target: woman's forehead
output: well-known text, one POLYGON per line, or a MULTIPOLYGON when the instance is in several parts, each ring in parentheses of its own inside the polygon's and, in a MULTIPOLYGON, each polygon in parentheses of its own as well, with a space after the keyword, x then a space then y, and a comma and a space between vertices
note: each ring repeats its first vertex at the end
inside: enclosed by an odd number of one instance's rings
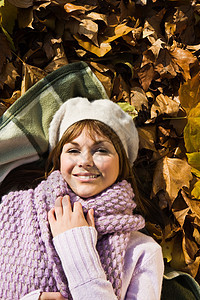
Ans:
POLYGON ((94 130, 90 131, 87 130, 87 128, 84 128, 80 133, 76 135, 66 143, 69 143, 74 144, 78 142, 83 141, 91 140, 94 144, 98 144, 106 142, 112 143, 110 139, 102 133, 99 133, 94 130))

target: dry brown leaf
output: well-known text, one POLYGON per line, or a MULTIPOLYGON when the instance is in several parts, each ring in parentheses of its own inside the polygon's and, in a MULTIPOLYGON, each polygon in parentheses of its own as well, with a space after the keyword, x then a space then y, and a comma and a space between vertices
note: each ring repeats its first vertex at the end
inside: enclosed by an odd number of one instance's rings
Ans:
POLYGON ((126 35, 122 37, 124 41, 127 41, 125 42, 133 47, 135 47, 137 42, 137 39, 138 41, 141 37, 142 33, 142 27, 137 27, 139 28, 133 28, 133 30, 126 35))
POLYGON ((140 144, 140 149, 144 148, 147 149, 154 151, 156 151, 155 145, 156 137, 156 126, 154 125, 151 125, 143 127, 138 127, 139 138, 140 144))
POLYGON ((186 48, 188 50, 192 53, 194 54, 198 51, 200 50, 200 44, 196 45, 187 45, 186 48))
POLYGON ((127 19, 125 18, 129 17, 130 18, 132 16, 134 16, 135 10, 135 2, 131 1, 127 1, 125 5, 125 2, 122 0, 120 2, 119 8, 120 6, 121 16, 120 15, 121 20, 127 19))
POLYGON ((199 73, 191 79, 186 82, 180 86, 179 92, 179 96, 180 102, 182 106, 185 110, 187 114, 191 111, 190 110, 197 106, 198 102, 199 104, 200 94, 200 73, 199 73))
POLYGON ((179 36, 179 40, 183 43, 186 44, 190 44, 195 43, 195 23, 193 17, 194 19, 194 12, 192 7, 187 5, 182 6, 178 7, 177 7, 175 12, 172 10, 166 19, 165 26, 165 31, 168 38, 168 40, 173 36, 179 36))
POLYGON ((116 27, 118 23, 119 25, 120 21, 120 16, 115 13, 111 12, 111 14, 107 15, 107 20, 109 28, 110 27, 116 27))
POLYGON ((179 103, 176 103, 178 102, 174 100, 165 95, 161 94, 157 96, 155 101, 152 105, 151 110, 151 118, 155 118, 160 115, 163 114, 167 114, 170 116, 177 116, 177 115, 179 111, 179 103))
POLYGON ((0 50, 1 48, 0 53, 0 74, 2 71, 3 66, 6 62, 6 59, 9 58, 10 60, 12 56, 11 54, 11 50, 8 42, 4 34, 0 33, 0 50))
MULTIPOLYGON (((182 196, 187 205, 193 214, 195 214, 197 218, 199 218, 200 221, 200 200, 192 199, 188 198, 184 190, 182 190, 181 193, 182 196)), ((200 223, 198 225, 200 228, 200 223)))
POLYGON ((21 95, 22 95, 33 85, 41 79, 47 75, 47 73, 41 69, 37 67, 32 66, 24 63, 23 66, 23 78, 21 86, 21 95))
POLYGON ((191 79, 190 70, 193 64, 197 63, 197 61, 196 57, 187 50, 179 49, 181 48, 176 47, 175 49, 170 51, 170 56, 171 54, 172 59, 179 67, 179 72, 183 74, 185 80, 191 79))
POLYGON ((128 84, 126 82, 121 75, 119 75, 115 77, 113 83, 112 100, 115 102, 126 102, 130 104, 130 88, 128 84))
POLYGON ((21 96, 21 91, 17 90, 18 91, 14 91, 11 97, 11 98, 6 99, 1 99, 0 101, 0 118, 7 109, 8 108, 21 96), (2 103, 1 101, 2 100, 2 103))
POLYGON ((33 0, 8 0, 10 3, 17 7, 23 8, 27 8, 33 5, 33 0))
POLYGON ((85 6, 81 5, 76 5, 72 3, 67 3, 64 5, 64 9, 65 9, 67 13, 71 13, 77 11, 83 13, 86 11, 89 11, 95 9, 96 6, 84 5, 85 6))
POLYGON ((31 7, 27 8, 18 8, 18 15, 17 17, 19 28, 27 28, 25 27, 33 28, 32 23, 34 19, 33 14, 33 8, 31 7))
POLYGON ((43 48, 47 57, 48 61, 49 60, 53 57, 54 57, 55 53, 54 49, 53 49, 52 36, 51 34, 47 34, 45 37, 43 45, 43 48))
POLYGON ((0 118, 7 109, 7 105, 6 107, 5 104, 1 102, 0 103, 0 118))
POLYGON ((99 45, 97 36, 98 30, 98 25, 92 20, 88 18, 84 18, 79 25, 78 33, 85 36, 89 39, 98 47, 99 45))
POLYGON ((155 41, 161 37, 162 37, 161 31, 161 27, 160 24, 162 20, 164 15, 165 15, 166 9, 164 8, 156 14, 154 13, 155 14, 151 17, 147 18, 144 25, 143 34, 143 38, 148 38, 151 44, 155 43, 155 41))
POLYGON ((73 18, 70 18, 70 21, 65 23, 64 28, 64 34, 63 39, 66 40, 73 40, 73 39, 72 35, 77 34, 77 33, 79 29, 79 27, 80 21, 77 20, 73 18))
POLYGON ((172 261, 170 262, 170 266, 176 270, 180 270, 186 267, 185 258, 183 251, 182 242, 183 244, 183 235, 181 231, 179 234, 175 236, 174 241, 172 253, 172 261))
POLYGON ((142 67, 147 64, 151 63, 155 63, 158 57, 161 50, 162 48, 163 50, 163 46, 161 46, 165 43, 160 39, 157 40, 153 43, 151 47, 147 48, 149 49, 143 52, 143 60, 141 66, 142 67))
POLYGON ((138 112, 144 108, 144 107, 148 107, 148 100, 144 91, 139 87, 131 87, 131 91, 130 95, 131 101, 131 105, 133 105, 136 109, 138 112))
MULTIPOLYGON (((190 210, 190 208, 181 196, 180 196, 178 197, 177 197, 172 206, 172 211, 176 219, 182 228, 184 228, 183 227, 185 223, 185 219, 188 214, 188 213, 190 210)), ((181 189, 181 193, 183 192, 181 189)))
POLYGON ((107 26, 108 24, 108 19, 107 21, 108 16, 107 15, 95 12, 89 12, 91 13, 87 14, 87 17, 93 19, 93 21, 97 20, 99 21, 103 21, 107 26))
POLYGON ((4 87, 4 84, 7 84, 10 88, 14 90, 15 86, 15 83, 16 79, 19 75, 16 68, 14 67, 13 63, 7 63, 4 67, 1 73, 0 74, 0 86, 4 87))
POLYGON ((4 99, 3 98, 4 103, 7 108, 13 104, 21 95, 21 91, 17 90, 18 91, 14 91, 11 97, 12 98, 4 99))
MULTIPOLYGON (((196 243, 193 237, 193 230, 188 222, 185 227, 186 230, 185 235, 183 239, 183 250, 185 258, 185 261, 187 265, 189 265, 195 261, 195 258, 199 249, 199 247, 196 243), (189 231, 187 234, 187 230, 189 229, 189 231)), ((198 268, 196 271, 197 272, 198 268)), ((196 277, 196 274, 195 275, 196 277)))
POLYGON ((188 273, 194 278, 195 278, 196 282, 199 283, 198 273, 199 269, 200 262, 200 258, 198 255, 195 260, 194 259, 193 263, 186 265, 183 269, 182 267, 182 271, 188 273))
POLYGON ((92 70, 103 85, 109 98, 111 98, 112 91, 113 87, 113 78, 114 76, 112 70, 111 70, 107 67, 98 63, 92 62, 90 62, 90 66, 92 70))
POLYGON ((181 159, 172 158, 164 157, 164 158, 159 161, 158 161, 154 174, 153 179, 152 192, 152 196, 154 196, 161 190, 163 190, 166 195, 166 197, 168 200, 168 204, 170 208, 174 201, 178 195, 179 190, 183 188, 183 186, 189 187, 190 181, 191 180, 192 180, 191 168, 187 162, 181 159))
POLYGON ((44 68, 44 71, 47 73, 49 73, 69 63, 68 62, 63 46, 61 45, 63 44, 54 44, 53 47, 54 52, 54 56, 50 63, 44 68))
POLYGON ((155 74, 153 64, 151 64, 149 63, 142 67, 138 73, 138 74, 140 81, 141 84, 145 92, 146 91, 147 91, 153 79, 155 74))
POLYGON ((156 62, 155 63, 155 71, 159 73, 161 77, 166 78, 171 78, 176 76, 179 71, 179 69, 178 65, 174 63, 168 49, 165 48, 160 50, 159 56, 156 62))
POLYGON ((200 245, 200 233, 198 228, 194 228, 193 236, 197 244, 200 245))

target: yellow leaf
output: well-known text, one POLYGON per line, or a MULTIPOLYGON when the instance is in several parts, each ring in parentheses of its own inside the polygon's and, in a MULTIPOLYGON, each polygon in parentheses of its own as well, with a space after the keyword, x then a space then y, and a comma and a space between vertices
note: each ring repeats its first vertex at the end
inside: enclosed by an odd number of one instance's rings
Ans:
POLYGON ((194 168, 200 171, 200 152, 194 152, 192 153, 186 153, 188 159, 188 163, 194 168))
POLYGON ((17 8, 13 5, 10 2, 6 1, 4 6, 1 6, 0 4, 0 15, 2 16, 2 20, 0 25, 4 28, 4 30, 10 34, 12 34, 16 19, 17 19, 17 8))
POLYGON ((195 176, 200 178, 200 171, 194 168, 192 168, 191 171, 195 176))
POLYGON ((190 80, 186 81, 185 83, 180 86, 179 93, 179 99, 182 106, 185 110, 187 114, 189 113, 192 108, 196 107, 199 102, 200 96, 200 74, 198 73, 197 75, 190 80))
POLYGON ((99 47, 95 46, 93 43, 88 40, 81 38, 78 34, 73 37, 78 41, 79 45, 88 51, 92 53, 97 55, 98 57, 102 57, 112 49, 109 43, 101 43, 99 47))
MULTIPOLYGON (((27 8, 33 5, 33 0, 9 0, 10 3, 17 7, 26 8, 27 8)), ((8 2, 7 0, 6 2, 8 2)))
POLYGON ((194 235, 195 240, 199 245, 200 243, 200 234, 198 229, 196 228, 194 228, 193 237, 194 235))
POLYGON ((173 238, 169 241, 162 241, 160 245, 161 245, 163 254, 163 258, 165 258, 169 264, 169 261, 170 263, 172 259, 172 255, 174 244, 174 238, 173 238))
POLYGON ((191 193, 196 199, 200 199, 200 181, 198 181, 194 186, 194 187, 191 193))
POLYGON ((193 108, 189 111, 188 118, 188 122, 184 129, 184 137, 185 145, 187 152, 199 152, 200 150, 200 103, 194 108, 193 108))
POLYGON ((0 7, 4 6, 5 2, 4 4, 4 0, 0 0, 0 7))
POLYGON ((105 43, 109 43, 117 39, 118 38, 123 36, 127 34, 133 30, 133 28, 128 26, 124 23, 120 24, 115 27, 112 27, 108 28, 107 32, 105 32, 105 37, 103 37, 103 42, 105 43))
POLYGON ((133 119, 136 118, 138 114, 137 113, 137 112, 133 106, 126 102, 117 102, 118 105, 126 112, 130 115, 131 115, 131 116, 133 119))

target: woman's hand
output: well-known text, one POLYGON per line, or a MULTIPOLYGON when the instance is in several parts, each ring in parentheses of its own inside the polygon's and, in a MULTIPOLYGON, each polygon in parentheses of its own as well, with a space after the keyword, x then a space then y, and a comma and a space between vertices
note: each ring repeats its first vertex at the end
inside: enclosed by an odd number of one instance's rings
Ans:
POLYGON ((81 203, 77 202, 74 203, 73 210, 72 209, 70 201, 70 197, 67 195, 63 197, 58 197, 55 202, 55 207, 50 210, 48 214, 48 218, 51 230, 53 237, 70 229, 76 227, 86 226, 90 226, 95 227, 94 217, 94 213, 93 209, 90 209, 87 214, 86 218, 85 219, 81 203))
POLYGON ((45 292, 41 293, 41 294, 39 298, 39 300, 68 300, 62 296, 61 293, 57 292, 45 292))

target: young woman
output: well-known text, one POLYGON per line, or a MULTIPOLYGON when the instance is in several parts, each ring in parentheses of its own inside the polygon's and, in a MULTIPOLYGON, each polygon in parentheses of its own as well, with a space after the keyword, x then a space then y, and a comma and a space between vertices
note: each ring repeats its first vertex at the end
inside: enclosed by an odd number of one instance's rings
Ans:
MULTIPOLYGON (((163 262, 161 248, 153 239, 138 231, 144 227, 144 220, 141 215, 133 214, 136 204, 133 199, 134 180, 131 167, 137 155, 138 149, 138 134, 132 119, 128 114, 124 113, 118 105, 108 100, 96 100, 91 102, 84 98, 77 98, 69 100, 61 106, 55 115, 51 123, 49 134, 50 145, 53 150, 49 158, 49 165, 52 164, 46 180, 40 183, 36 188, 25 191, 14 192, 4 197, 1 205, 0 240, 1 247, 0 262, 2 266, 0 272, 0 299, 7 299, 69 299, 150 299, 155 300, 160 298, 163 274, 163 262), (9 246, 8 239, 17 244, 9 246)), ((144 205, 137 201, 139 209, 144 205)))

